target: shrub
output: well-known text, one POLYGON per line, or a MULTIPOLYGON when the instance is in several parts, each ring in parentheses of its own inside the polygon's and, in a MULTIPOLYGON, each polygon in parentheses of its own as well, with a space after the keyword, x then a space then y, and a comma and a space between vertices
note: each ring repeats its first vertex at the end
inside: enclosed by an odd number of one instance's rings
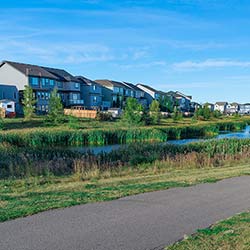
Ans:
POLYGON ((160 105, 158 101, 157 100, 153 100, 151 104, 150 105, 150 109, 149 107, 150 112, 151 124, 156 125, 160 123, 161 116, 160 109, 160 105))
POLYGON ((112 121, 113 119, 112 114, 108 112, 104 112, 98 111, 96 116, 96 120, 99 121, 112 121))

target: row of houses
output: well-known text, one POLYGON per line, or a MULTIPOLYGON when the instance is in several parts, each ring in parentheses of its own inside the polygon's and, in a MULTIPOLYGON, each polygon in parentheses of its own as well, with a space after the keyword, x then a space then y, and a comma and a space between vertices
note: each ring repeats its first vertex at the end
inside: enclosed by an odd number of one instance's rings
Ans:
POLYGON ((244 115, 246 114, 250 114, 250 103, 240 104, 235 102, 231 103, 225 102, 216 102, 215 104, 209 103, 203 104, 210 108, 211 111, 215 111, 216 110, 222 113, 223 114, 229 114, 227 115, 234 114, 240 114, 244 115))
POLYGON ((59 69, 9 61, 3 61, 0 65, 0 100, 10 100, 16 103, 17 110, 21 109, 21 102, 23 95, 24 88, 27 84, 32 87, 36 101, 36 108, 38 113, 44 113, 48 112, 50 95, 51 91, 56 87, 63 103, 64 107, 72 107, 79 106, 88 109, 95 109, 106 110, 110 108, 123 108, 128 97, 136 98, 143 106, 148 107, 153 100, 169 100, 172 106, 176 106, 180 111, 187 112, 194 110, 196 104, 192 102, 192 97, 177 91, 164 92, 143 84, 134 84, 126 82, 121 82, 110 80, 105 80, 101 79, 95 80, 91 80, 83 76, 75 76, 63 69, 59 69))

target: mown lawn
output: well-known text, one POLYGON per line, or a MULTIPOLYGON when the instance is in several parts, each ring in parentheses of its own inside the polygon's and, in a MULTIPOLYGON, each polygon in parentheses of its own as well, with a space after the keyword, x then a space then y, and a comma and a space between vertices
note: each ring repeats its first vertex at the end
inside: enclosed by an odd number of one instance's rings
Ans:
POLYGON ((173 245, 166 248, 166 250, 250 250, 250 212, 246 212, 228 219, 220 222, 214 225, 210 228, 197 230, 197 233, 173 245))
POLYGON ((134 194, 171 188, 176 187, 184 187, 200 183, 213 182, 226 178, 250 174, 250 164, 225 167, 194 169, 167 169, 155 170, 152 168, 146 172, 142 173, 134 171, 124 173, 119 177, 104 176, 98 179, 94 177, 88 181, 83 181, 77 175, 65 177, 55 177, 51 176, 43 177, 35 177, 18 180, 0 180, 0 221, 4 221, 33 214, 50 209, 64 207, 93 202, 110 200, 134 194))

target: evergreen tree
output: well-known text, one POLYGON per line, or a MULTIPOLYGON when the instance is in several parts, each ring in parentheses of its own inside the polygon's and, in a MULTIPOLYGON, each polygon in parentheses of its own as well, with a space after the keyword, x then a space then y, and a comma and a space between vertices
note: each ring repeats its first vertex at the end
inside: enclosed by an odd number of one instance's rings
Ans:
POLYGON ((160 105, 158 101, 157 100, 153 100, 151 104, 150 105, 150 113, 151 123, 155 125, 160 123, 161 116, 160 109, 160 105))
POLYGON ((22 101, 24 114, 25 120, 30 120, 33 116, 35 112, 35 106, 36 102, 33 91, 31 87, 26 85, 23 94, 23 99, 22 101))
POLYGON ((57 88, 54 88, 54 89, 51 93, 49 101, 49 110, 47 118, 48 121, 54 124, 57 124, 61 122, 63 118, 64 111, 63 108, 63 104, 62 104, 60 96, 58 94, 57 88))

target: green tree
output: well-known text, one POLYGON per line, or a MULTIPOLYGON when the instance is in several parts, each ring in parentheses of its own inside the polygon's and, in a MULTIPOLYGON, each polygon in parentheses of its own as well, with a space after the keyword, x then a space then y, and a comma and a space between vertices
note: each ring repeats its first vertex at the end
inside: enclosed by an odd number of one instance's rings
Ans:
POLYGON ((155 125, 160 123, 161 116, 160 109, 160 105, 158 101, 157 100, 153 100, 151 104, 150 105, 150 109, 149 107, 150 113, 151 123, 155 125))
POLYGON ((26 85, 23 94, 23 99, 22 101, 24 114, 25 120, 29 120, 34 116, 35 110, 35 106, 36 102, 33 91, 31 87, 26 85))
POLYGON ((122 121, 127 123, 131 125, 138 125, 142 123, 143 111, 143 107, 138 102, 135 98, 129 97, 126 101, 125 107, 122 116, 122 121))
POLYGON ((47 121, 48 121, 54 124, 58 124, 58 123, 62 122, 63 118, 64 111, 63 108, 63 104, 62 104, 60 96, 58 94, 57 88, 54 88, 54 89, 51 93, 49 101, 49 111, 47 117, 47 121))
POLYGON ((172 117, 174 121, 179 121, 183 119, 183 117, 182 113, 178 110, 177 106, 175 106, 173 112, 172 117))
POLYGON ((166 112, 173 112, 174 104, 170 96, 169 96, 163 95, 165 96, 160 96, 159 101, 160 106, 160 110, 166 112))

